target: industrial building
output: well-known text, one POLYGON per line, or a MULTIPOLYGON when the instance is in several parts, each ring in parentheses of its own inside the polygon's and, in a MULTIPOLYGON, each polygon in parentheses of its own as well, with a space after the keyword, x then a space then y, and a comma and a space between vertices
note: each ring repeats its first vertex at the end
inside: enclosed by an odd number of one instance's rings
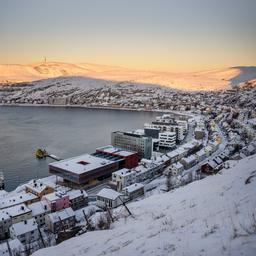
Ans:
POLYGON ((111 160, 120 160, 119 165, 120 165, 119 168, 128 168, 128 169, 136 167, 138 165, 139 157, 137 152, 132 151, 128 151, 109 145, 108 146, 97 148, 95 153, 93 155, 98 157, 105 158, 111 160))
POLYGON ((69 181, 78 185, 85 184, 92 180, 97 179, 103 179, 109 177, 115 171, 119 169, 119 162, 124 160, 122 159, 113 159, 111 160, 93 155, 85 154, 83 155, 63 160, 49 164, 49 172, 60 177, 62 177, 65 181, 69 181))
POLYGON ((150 159, 152 155, 152 138, 144 135, 132 133, 133 132, 127 132, 115 131, 117 132, 112 132, 111 137, 111 144, 116 147, 123 148, 121 149, 129 150, 137 152, 140 159, 143 158, 150 159))

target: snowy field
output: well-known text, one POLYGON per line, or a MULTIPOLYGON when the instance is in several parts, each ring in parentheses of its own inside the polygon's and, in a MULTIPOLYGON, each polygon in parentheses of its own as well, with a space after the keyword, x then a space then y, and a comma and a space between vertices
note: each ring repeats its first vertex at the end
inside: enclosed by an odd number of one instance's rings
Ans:
MULTIPOLYGON (((218 174, 195 182, 167 193, 156 194, 143 200, 131 203, 127 205, 135 217, 121 217, 111 226, 110 230, 90 232, 64 242, 56 246, 38 251, 33 255, 40 256, 52 255, 73 256, 84 255, 88 256, 101 255, 120 255, 124 256, 137 255, 159 255, 163 256, 172 255, 233 255, 256 255, 256 221, 255 217, 256 201, 256 155, 237 161, 230 162, 231 168, 223 170, 218 174)), ((117 208, 113 214, 122 216, 126 210, 122 208, 117 208)))

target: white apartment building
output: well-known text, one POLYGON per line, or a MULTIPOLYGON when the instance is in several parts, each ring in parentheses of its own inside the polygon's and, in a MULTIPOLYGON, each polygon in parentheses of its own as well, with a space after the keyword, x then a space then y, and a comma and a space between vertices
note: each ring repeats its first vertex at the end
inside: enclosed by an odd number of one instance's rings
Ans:
POLYGON ((13 224, 10 228, 10 236, 12 239, 16 239, 17 238, 20 242, 25 244, 29 244, 35 241, 39 240, 39 235, 38 226, 34 218, 31 219, 22 221, 22 222, 17 223, 13 224))
POLYGON ((124 188, 136 182, 136 172, 128 169, 126 168, 124 168, 122 169, 112 173, 112 182, 116 183, 117 187, 117 191, 121 191, 124 188))
POLYGON ((174 132, 162 132, 160 133, 159 134, 159 145, 160 147, 171 148, 175 147, 176 143, 176 133, 174 132))

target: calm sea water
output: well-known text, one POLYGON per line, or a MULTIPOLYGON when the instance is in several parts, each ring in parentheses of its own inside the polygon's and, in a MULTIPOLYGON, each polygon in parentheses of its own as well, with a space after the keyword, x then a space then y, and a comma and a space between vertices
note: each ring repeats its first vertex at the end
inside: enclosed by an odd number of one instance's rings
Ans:
POLYGON ((37 160, 34 153, 37 148, 45 148, 48 152, 56 155, 62 158, 70 157, 85 153, 93 153, 96 147, 103 146, 111 143, 111 132, 117 130, 130 130, 139 128, 143 128, 144 123, 153 121, 157 113, 129 111, 88 109, 78 108, 50 107, 14 107, 0 106, 0 171, 4 171, 6 190, 11 190, 17 187, 18 185, 34 178, 41 178, 49 175, 48 170, 48 163, 52 160, 37 160))

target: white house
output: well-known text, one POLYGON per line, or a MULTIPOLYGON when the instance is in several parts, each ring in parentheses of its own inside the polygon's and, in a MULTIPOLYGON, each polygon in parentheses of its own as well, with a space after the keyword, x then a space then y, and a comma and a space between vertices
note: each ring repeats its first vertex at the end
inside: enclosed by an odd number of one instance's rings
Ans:
POLYGON ((114 182, 116 184, 118 192, 119 191, 120 191, 125 187, 130 186, 128 185, 132 184, 136 182, 136 172, 126 168, 124 168, 122 169, 112 173, 112 182, 114 182))
POLYGON ((206 160, 206 153, 204 148, 200 150, 195 154, 195 158, 196 157, 198 162, 200 162, 204 160, 205 158, 206 160))
POLYGON ((28 208, 32 211, 32 215, 35 219, 40 228, 42 226, 45 224, 45 215, 51 212, 51 210, 47 203, 44 201, 38 201, 40 202, 36 202, 29 205, 28 208))
POLYGON ((197 161, 196 157, 193 155, 191 155, 187 157, 180 160, 180 162, 184 167, 186 170, 189 169, 195 165, 197 161))
POLYGON ((159 135, 159 145, 160 147, 171 148, 175 147, 176 143, 176 133, 174 132, 160 132, 159 135))
POLYGON ((97 195, 97 206, 102 207, 100 208, 105 208, 106 206, 106 205, 111 208, 114 208, 122 204, 122 200, 124 199, 124 195, 112 189, 107 188, 103 188, 97 195))
POLYGON ((17 238, 20 242, 25 244, 29 244, 35 241, 39 240, 39 235, 38 226, 35 219, 33 218, 31 219, 22 221, 22 222, 17 223, 13 224, 10 228, 10 237, 13 239, 17 238))
POLYGON ((3 210, 3 212, 7 213, 11 218, 12 222, 12 224, 16 223, 32 218, 32 212, 23 202, 22 204, 16 205, 9 208, 3 210))
POLYGON ((46 215, 45 218, 45 224, 48 230, 54 233, 57 233, 64 230, 71 228, 75 226, 75 213, 71 207, 67 208, 66 208, 61 211, 54 212, 46 215))
POLYGON ((175 175, 173 176, 181 174, 184 170, 184 166, 179 162, 172 164, 170 168, 172 172, 172 175, 175 175))

